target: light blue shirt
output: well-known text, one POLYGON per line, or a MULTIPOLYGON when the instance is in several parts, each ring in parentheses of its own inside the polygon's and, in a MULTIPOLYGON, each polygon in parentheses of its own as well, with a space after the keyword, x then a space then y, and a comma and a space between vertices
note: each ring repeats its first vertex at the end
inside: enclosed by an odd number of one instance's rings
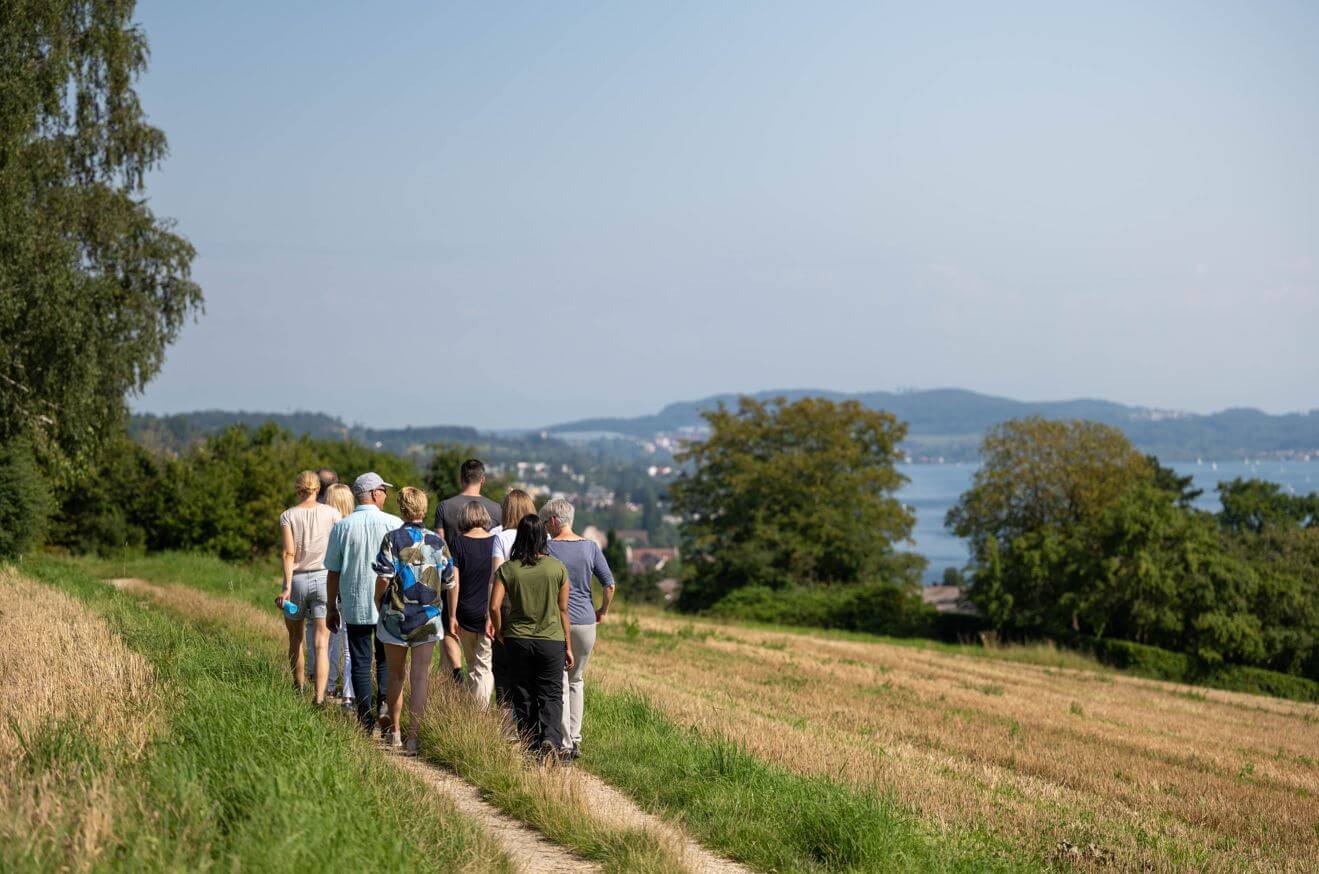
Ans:
POLYGON ((324 565, 327 570, 340 574, 339 593, 343 623, 356 625, 375 625, 378 618, 374 600, 376 574, 372 567, 386 534, 405 525, 400 518, 383 512, 373 504, 358 504, 353 513, 335 523, 330 533, 324 565))

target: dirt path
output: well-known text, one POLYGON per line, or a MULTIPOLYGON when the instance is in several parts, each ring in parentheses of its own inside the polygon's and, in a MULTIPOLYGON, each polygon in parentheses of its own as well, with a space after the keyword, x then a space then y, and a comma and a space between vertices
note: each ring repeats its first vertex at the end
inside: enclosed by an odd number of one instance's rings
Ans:
MULTIPOLYGON (((599 871, 601 866, 583 859, 545 838, 541 833, 502 812, 481 797, 480 790, 452 772, 421 760, 385 753, 396 766, 402 768, 451 801, 463 813, 477 821, 498 842, 520 870, 531 872, 560 872, 599 871)), ((680 827, 641 809, 630 798, 584 770, 573 769, 568 776, 591 808, 621 826, 654 831, 677 847, 687 868, 698 874, 746 874, 750 869, 707 850, 680 827)), ((283 625, 279 618, 246 604, 191 589, 185 599, 176 598, 170 588, 135 578, 120 578, 105 581, 117 589, 145 595, 197 618, 230 622, 238 627, 256 628, 282 639, 283 625)))
POLYGON ((750 870, 738 863, 712 852, 695 840, 681 827, 643 810, 631 799, 596 776, 580 769, 575 769, 573 774, 583 796, 587 798, 594 809, 609 819, 623 825, 655 831, 672 841, 680 850, 684 862, 690 870, 699 874, 749 874, 750 870))

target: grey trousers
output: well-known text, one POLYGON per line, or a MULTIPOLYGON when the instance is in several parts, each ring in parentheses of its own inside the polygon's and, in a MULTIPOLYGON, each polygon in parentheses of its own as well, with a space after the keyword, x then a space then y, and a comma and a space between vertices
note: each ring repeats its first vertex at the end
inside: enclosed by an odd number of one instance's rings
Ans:
POLYGON ((563 686, 563 749, 570 749, 580 744, 584 697, 584 672, 596 639, 596 624, 570 625, 570 633, 575 664, 571 670, 565 670, 563 686))

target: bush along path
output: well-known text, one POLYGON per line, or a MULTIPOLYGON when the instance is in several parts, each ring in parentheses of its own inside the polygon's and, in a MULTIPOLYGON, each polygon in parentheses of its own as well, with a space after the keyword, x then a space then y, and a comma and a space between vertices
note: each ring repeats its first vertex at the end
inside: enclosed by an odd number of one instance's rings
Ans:
MULTIPOLYGON (((641 810, 627 798, 589 775, 567 768, 529 766, 515 746, 496 712, 478 710, 446 683, 432 683, 431 701, 422 728, 423 761, 449 769, 481 791, 478 799, 446 770, 427 779, 433 787, 450 787, 450 799, 470 812, 473 802, 486 806, 481 825, 493 836, 510 834, 508 817, 497 819, 491 805, 534 828, 554 844, 521 826, 518 841, 503 848, 512 859, 529 863, 535 870, 591 870, 583 858, 608 871, 689 871, 740 872, 746 869, 704 848, 679 828, 641 810)), ((255 637, 273 666, 282 666, 283 625, 277 615, 237 598, 210 595, 193 587, 155 584, 143 579, 117 578, 111 582, 195 621, 222 625, 227 633, 255 637)), ((398 765, 416 772, 417 764, 389 756, 398 765)))

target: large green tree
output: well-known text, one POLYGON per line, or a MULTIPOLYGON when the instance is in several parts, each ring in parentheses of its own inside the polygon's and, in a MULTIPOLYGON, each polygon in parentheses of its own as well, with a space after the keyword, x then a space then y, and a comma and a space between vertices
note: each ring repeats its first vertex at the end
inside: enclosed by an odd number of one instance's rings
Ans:
POLYGON ((790 404, 781 399, 764 402, 743 396, 736 411, 722 406, 704 414, 712 430, 709 439, 691 445, 678 459, 691 470, 669 488, 674 508, 685 517, 682 543, 687 579, 683 592, 683 605, 700 608, 738 587, 837 584, 884 578, 909 580, 920 561, 895 554, 893 543, 909 539, 915 517, 892 495, 906 480, 895 468, 897 443, 905 436, 906 426, 889 413, 870 410, 857 403, 808 398, 790 404))
POLYGON ((147 38, 133 22, 133 0, 0 0, 0 338, 0 443, 19 441, 32 445, 48 474, 64 485, 84 473, 97 450, 122 430, 126 394, 141 390, 162 364, 165 349, 202 301, 200 289, 189 277, 194 248, 148 208, 144 192, 145 177, 167 155, 165 134, 148 124, 133 85, 148 63, 147 38))

